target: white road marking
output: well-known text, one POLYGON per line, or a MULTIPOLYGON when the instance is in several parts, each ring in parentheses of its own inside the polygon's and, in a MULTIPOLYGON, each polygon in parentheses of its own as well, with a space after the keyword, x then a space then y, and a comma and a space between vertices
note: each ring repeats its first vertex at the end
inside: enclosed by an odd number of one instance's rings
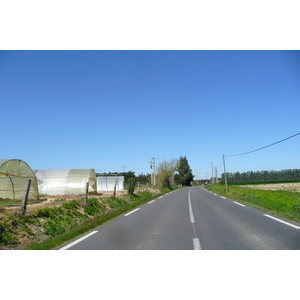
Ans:
POLYGON ((156 200, 151 200, 153 201, 148 202, 148 204, 152 203, 156 200))
POLYGON ((265 214, 263 215, 270 218, 271 218, 277 221, 292 227, 298 229, 300 229, 300 227, 284 221, 276 218, 272 216, 265 214))
POLYGON ((200 240, 197 238, 193 238, 194 251, 195 250, 201 250, 200 240))
POLYGON ((237 202, 233 201, 234 203, 244 207, 246 206, 242 204, 237 202))
POLYGON ((127 216, 131 214, 140 209, 141 208, 138 208, 124 215, 125 216, 127 216))
POLYGON ((94 234, 98 232, 99 231, 93 231, 86 235, 71 243, 59 249, 60 250, 66 250, 71 247, 87 238, 94 234))
POLYGON ((189 211, 191 223, 195 223, 194 217, 192 209, 190 195, 191 190, 190 188, 188 195, 189 209, 189 211))
POLYGON ((225 197, 221 196, 220 195, 221 198, 226 199, 225 197))
POLYGON ((160 198, 164 197, 162 196, 158 197, 160 198))
POLYGON ((188 193, 188 200, 189 208, 190 220, 192 224, 195 238, 193 238, 194 251, 195 250, 201 250, 200 242, 199 238, 197 238, 195 226, 195 221, 192 208, 191 201, 190 193, 192 188, 191 188, 188 193))

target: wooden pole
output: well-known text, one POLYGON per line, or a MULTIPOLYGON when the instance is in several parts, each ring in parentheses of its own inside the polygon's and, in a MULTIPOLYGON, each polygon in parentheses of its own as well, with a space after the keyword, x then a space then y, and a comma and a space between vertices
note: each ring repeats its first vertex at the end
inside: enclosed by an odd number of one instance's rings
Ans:
POLYGON ((23 215, 25 214, 26 210, 28 196, 30 188, 31 183, 31 179, 28 179, 26 188, 24 192, 24 195, 22 200, 20 214, 23 215))
POLYGON ((86 182, 85 198, 84 205, 86 208, 88 200, 88 196, 89 182, 86 182))
POLYGON ((227 179, 226 170, 225 161, 225 157, 223 153, 223 161, 224 169, 225 183, 225 188, 226 194, 228 192, 227 179))
POLYGON ((114 188, 113 197, 116 198, 116 186, 117 182, 115 182, 114 188))

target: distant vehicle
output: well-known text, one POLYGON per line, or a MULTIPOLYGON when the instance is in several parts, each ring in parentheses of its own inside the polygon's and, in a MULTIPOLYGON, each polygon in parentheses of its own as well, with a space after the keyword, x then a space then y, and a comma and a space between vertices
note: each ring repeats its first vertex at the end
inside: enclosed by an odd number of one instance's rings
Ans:
POLYGON ((205 187, 208 183, 206 182, 204 183, 205 187))

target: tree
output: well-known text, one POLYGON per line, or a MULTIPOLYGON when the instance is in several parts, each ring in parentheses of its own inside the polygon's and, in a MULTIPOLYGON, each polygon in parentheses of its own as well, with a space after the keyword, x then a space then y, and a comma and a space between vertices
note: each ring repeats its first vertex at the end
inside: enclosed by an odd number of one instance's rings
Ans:
POLYGON ((192 173, 192 171, 188 163, 186 156, 184 157, 180 156, 177 170, 178 172, 177 180, 179 180, 179 184, 180 183, 184 186, 190 186, 192 181, 193 181, 194 176, 192 173))
POLYGON ((174 158, 169 161, 168 161, 165 159, 157 165, 157 174, 156 179, 157 177, 157 182, 162 184, 162 186, 165 186, 170 188, 173 183, 174 185, 174 174, 178 166, 178 161, 174 158))

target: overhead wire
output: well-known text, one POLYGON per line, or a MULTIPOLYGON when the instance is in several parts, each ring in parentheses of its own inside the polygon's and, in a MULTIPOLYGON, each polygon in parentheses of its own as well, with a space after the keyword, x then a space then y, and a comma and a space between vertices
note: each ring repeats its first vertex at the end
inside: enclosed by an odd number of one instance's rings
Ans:
POLYGON ((231 157, 244 155, 254 152, 261 150, 274 145, 282 142, 289 139, 294 137, 300 134, 300 132, 296 134, 286 138, 279 141, 263 147, 250 151, 244 153, 232 155, 224 155, 227 157, 231 157))

